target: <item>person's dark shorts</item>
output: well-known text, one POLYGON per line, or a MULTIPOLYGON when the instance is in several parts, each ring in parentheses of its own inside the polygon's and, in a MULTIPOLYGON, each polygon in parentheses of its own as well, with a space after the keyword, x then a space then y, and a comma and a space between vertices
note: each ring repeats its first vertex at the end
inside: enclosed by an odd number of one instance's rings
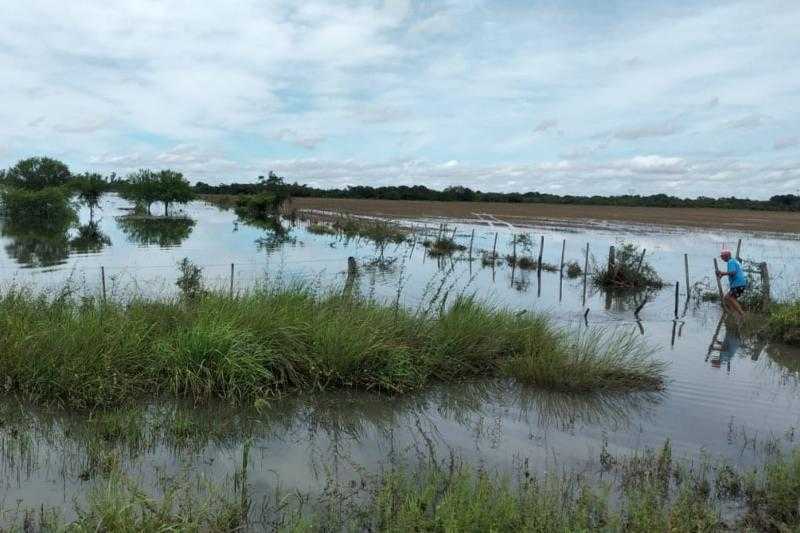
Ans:
POLYGON ((741 297, 744 293, 746 289, 746 287, 742 286, 740 287, 734 287, 730 288, 729 293, 734 299, 737 299, 741 297))

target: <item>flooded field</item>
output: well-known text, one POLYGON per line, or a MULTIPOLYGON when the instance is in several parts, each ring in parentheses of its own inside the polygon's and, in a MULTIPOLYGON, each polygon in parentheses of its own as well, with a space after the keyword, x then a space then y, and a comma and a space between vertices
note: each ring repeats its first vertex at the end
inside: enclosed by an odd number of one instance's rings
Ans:
POLYGON ((668 363, 666 388, 650 393, 577 395, 542 391, 499 380, 433 386, 419 393, 397 396, 355 392, 294 395, 253 406, 218 404, 198 406, 156 400, 121 411, 130 414, 121 436, 98 434, 97 413, 75 413, 33 406, 9 397, 0 404, 0 505, 8 514, 16 508, 63 507, 68 518, 72 501, 82 501, 91 487, 104 484, 103 463, 109 461, 157 495, 164 479, 201 479, 227 486, 236 484, 243 456, 255 512, 274 512, 281 495, 296 493, 326 494, 333 487, 346 488, 397 464, 446 463, 454 458, 476 467, 509 472, 522 463, 539 472, 573 469, 597 475, 603 454, 624 455, 660 447, 669 439, 674 455, 698 460, 710 456, 743 466, 756 465, 768 448, 792 446, 800 421, 800 353, 788 347, 742 338, 721 317, 719 303, 701 301, 700 293, 716 290, 712 260, 723 246, 734 248, 741 238, 743 259, 769 264, 773 298, 798 295, 798 235, 682 229, 610 222, 529 224, 422 217, 401 222, 413 230, 407 242, 379 247, 368 240, 312 232, 304 219, 284 220, 279 228, 265 229, 242 223, 233 212, 195 201, 185 209, 186 219, 147 225, 121 219, 128 203, 111 196, 93 216, 81 212, 81 227, 47 232, 5 225, 0 230, 0 283, 47 290, 114 297, 175 295, 178 262, 185 257, 200 266, 207 286, 239 292, 257 284, 303 282, 324 291, 340 290, 346 283, 349 256, 354 258, 361 274, 349 281, 370 298, 416 308, 443 294, 469 294, 502 307, 546 313, 568 331, 599 327, 635 332, 656 350, 655 357, 668 363), (489 264, 481 258, 494 248, 499 256, 514 254, 513 236, 522 234, 530 237, 516 242, 516 254, 538 257, 543 236, 542 263, 557 265, 573 261, 584 268, 588 243, 590 271, 605 264, 610 245, 636 244, 665 283, 664 289, 641 292, 603 292, 579 276, 489 264), (422 242, 447 232, 465 250, 433 258, 422 242), (691 286, 704 287, 687 298, 685 261, 691 286), (679 282, 676 318, 675 282, 679 282), (709 349, 719 340, 723 349, 709 349))

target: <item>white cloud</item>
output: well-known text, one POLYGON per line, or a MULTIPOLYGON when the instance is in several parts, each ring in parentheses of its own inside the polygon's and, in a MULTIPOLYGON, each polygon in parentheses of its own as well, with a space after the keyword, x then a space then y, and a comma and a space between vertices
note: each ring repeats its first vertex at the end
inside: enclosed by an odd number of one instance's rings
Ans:
POLYGON ((741 0, 681 7, 671 3, 649 3, 636 10, 610 12, 602 2, 577 8, 566 3, 548 5, 477 0, 460 1, 354 0, 261 1, 113 0, 105 3, 31 0, 4 10, 0 51, 0 91, 0 168, 33 153, 63 157, 76 171, 100 165, 106 171, 173 164, 192 176, 236 179, 268 170, 270 161, 293 161, 300 180, 311 176, 300 162, 313 150, 314 159, 330 166, 317 176, 394 182, 399 174, 429 185, 462 179, 483 187, 553 188, 582 193, 624 191, 641 179, 654 191, 715 194, 720 180, 732 179, 757 195, 782 190, 797 177, 792 161, 770 166, 779 149, 786 155, 800 137, 800 95, 791 89, 799 77, 800 3, 741 0))
POLYGON ((674 135, 680 131, 677 125, 671 122, 663 122, 665 123, 654 124, 630 128, 625 128, 616 130, 611 134, 614 138, 622 140, 636 140, 645 138, 662 137, 674 135))
POLYGON ((548 119, 540 121, 534 129, 534 133, 543 133, 557 128, 558 125, 558 121, 554 119, 548 119))
POLYGON ((795 147, 800 146, 800 136, 795 136, 793 137, 783 137, 776 139, 773 146, 775 150, 782 150, 795 147))
POLYGON ((756 113, 752 113, 743 117, 726 122, 726 127, 734 129, 751 129, 756 128, 762 125, 764 120, 762 116, 756 113))
POLYGON ((285 128, 275 133, 274 138, 310 150, 316 148, 317 145, 324 141, 324 136, 318 134, 302 133, 290 128, 285 128))

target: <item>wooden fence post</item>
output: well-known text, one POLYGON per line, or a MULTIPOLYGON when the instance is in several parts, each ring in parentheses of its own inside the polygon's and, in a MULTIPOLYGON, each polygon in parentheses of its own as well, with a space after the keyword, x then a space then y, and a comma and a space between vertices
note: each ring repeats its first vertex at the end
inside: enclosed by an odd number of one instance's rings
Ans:
POLYGON ((684 253, 685 274, 686 290, 687 296, 688 300, 691 296, 690 284, 689 271, 688 254, 684 253))
POLYGON ((230 284, 229 293, 231 297, 233 296, 234 288, 234 263, 231 263, 230 268, 230 284))
POLYGON ((680 282, 676 281, 675 286, 675 293, 674 312, 674 316, 676 320, 678 319, 679 297, 679 283, 680 282))
POLYGON ((637 264, 637 271, 636 269, 637 274, 639 274, 641 270, 646 252, 646 249, 643 249, 637 264))
POLYGON ((724 301, 723 299, 724 295, 720 279, 716 274, 719 271, 717 259, 715 257, 713 261, 714 265, 715 277, 717 283, 718 291, 720 299, 720 302, 724 310, 724 301))
POLYGON ((740 256, 740 252, 741 248, 742 240, 743 239, 739 238, 737 244, 736 252, 735 255, 735 259, 736 257, 737 261, 740 261, 741 257, 740 256))
POLYGON ((473 245, 475 233, 475 229, 473 228, 471 232, 470 242, 469 247, 469 260, 472 261, 473 245))
POLYGON ((492 259, 493 265, 496 261, 496 249, 498 236, 498 232, 496 232, 495 235, 492 252, 492 259))
POLYGON ((560 275, 563 276, 563 271, 565 256, 565 251, 566 241, 565 237, 562 241, 562 247, 560 263, 560 275))
POLYGON ((537 269, 537 274, 541 274, 542 266, 543 251, 544 243, 544 235, 542 235, 540 239, 540 246, 538 258, 537 269))
POLYGON ((102 298, 104 302, 106 299, 106 282, 105 271, 104 266, 101 266, 101 274, 102 294, 102 298))
POLYGON ((766 262, 761 262, 759 266, 761 276, 762 286, 762 311, 767 311, 771 305, 770 282, 769 274, 767 264, 766 262))
POLYGON ((583 275, 583 302, 585 306, 587 284, 588 267, 589 255, 589 243, 587 242, 585 254, 585 263, 583 275))
POLYGON ((609 247, 608 264, 608 271, 610 275, 612 272, 615 268, 615 247, 616 246, 612 245, 609 247))

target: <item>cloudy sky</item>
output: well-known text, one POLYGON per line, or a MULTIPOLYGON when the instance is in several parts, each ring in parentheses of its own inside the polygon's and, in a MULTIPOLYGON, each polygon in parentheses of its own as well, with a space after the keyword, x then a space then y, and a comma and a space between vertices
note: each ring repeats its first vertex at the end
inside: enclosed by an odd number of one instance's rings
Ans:
POLYGON ((5 1, 0 9, 0 168, 29 155, 50 155, 66 161, 73 170, 126 173, 141 167, 178 169, 194 181, 249 181, 273 168, 290 179, 325 187, 352 184, 423 184, 437 188, 460 184, 483 190, 613 194, 622 193, 766 197, 800 190, 800 6, 798 0, 710 1, 390 0, 372 2, 255 0, 118 0, 66 2, 62 0, 5 1))

